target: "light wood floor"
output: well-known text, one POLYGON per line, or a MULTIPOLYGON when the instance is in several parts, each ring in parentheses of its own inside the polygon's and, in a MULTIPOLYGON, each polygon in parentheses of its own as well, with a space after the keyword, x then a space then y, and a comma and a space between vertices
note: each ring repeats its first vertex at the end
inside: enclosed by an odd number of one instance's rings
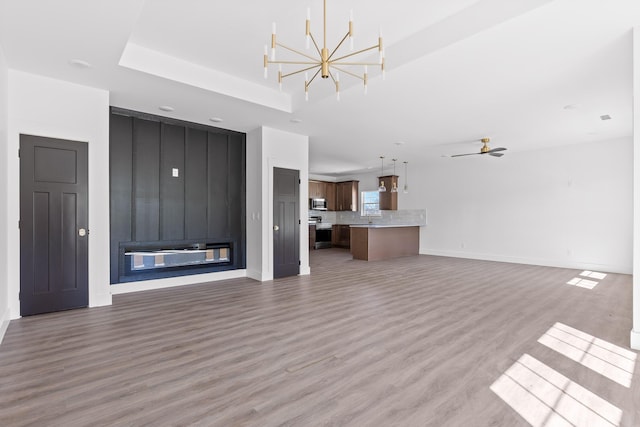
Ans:
POLYGON ((623 411, 621 420, 609 425, 640 426, 640 377, 635 371, 631 387, 624 386, 583 365, 587 359, 575 361, 537 341, 558 322, 617 346, 628 348, 631 319, 631 276, 610 274, 591 290, 566 284, 582 271, 426 256, 379 262, 353 261, 346 250, 326 249, 311 253, 312 275, 261 283, 246 279, 114 296, 113 306, 36 316, 12 321, 0 349, 0 426, 163 426, 186 425, 213 426, 517 426, 530 424, 490 388, 525 353, 623 411))

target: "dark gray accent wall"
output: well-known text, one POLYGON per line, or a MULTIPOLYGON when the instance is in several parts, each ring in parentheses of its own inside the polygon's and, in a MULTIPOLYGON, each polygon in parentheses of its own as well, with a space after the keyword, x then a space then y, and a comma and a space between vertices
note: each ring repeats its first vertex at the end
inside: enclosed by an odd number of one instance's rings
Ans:
POLYGON ((110 188, 111 238, 110 264, 112 284, 125 281, 246 268, 245 196, 246 192, 245 167, 246 134, 112 107, 110 120, 110 188), (228 265, 145 274, 132 278, 123 277, 123 247, 159 246, 165 242, 169 245, 232 243, 232 262, 228 265))

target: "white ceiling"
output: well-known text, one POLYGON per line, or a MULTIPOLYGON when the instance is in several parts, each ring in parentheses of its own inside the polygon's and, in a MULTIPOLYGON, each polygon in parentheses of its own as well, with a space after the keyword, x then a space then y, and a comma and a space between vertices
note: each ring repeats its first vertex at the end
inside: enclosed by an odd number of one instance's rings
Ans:
MULTIPOLYGON (((281 93, 278 89, 275 65, 270 68, 270 79, 263 80, 262 56, 264 45, 270 41, 271 23, 276 21, 279 42, 304 50, 304 22, 307 6, 311 7, 312 31, 321 40, 322 1, 273 0, 244 2, 201 0, 121 0, 99 1, 73 0, 0 0, 0 45, 11 68, 109 90, 112 105, 246 132, 262 125, 310 136, 310 173, 325 175, 348 174, 379 166, 380 154, 415 164, 435 157, 479 150, 481 137, 492 137, 492 147, 503 146, 513 151, 614 139, 632 134, 632 28, 640 23, 640 1, 634 0, 401 0, 393 1, 327 0, 327 45, 332 49, 347 30, 349 11, 354 10, 356 51, 376 43, 379 30, 385 39, 387 74, 385 82, 371 68, 368 95, 363 94, 361 82, 342 76, 341 100, 337 102, 331 82, 319 79, 312 83, 309 102, 303 100, 303 77, 286 79, 281 93), (69 64, 75 58, 92 65, 85 69, 69 64), (175 109, 168 114, 157 109, 165 104, 175 109), (218 125, 208 121, 214 116, 225 120, 218 125), (609 114, 613 120, 601 121, 602 114, 609 114)), ((500 159, 473 156, 474 161, 496 161, 500 159)))

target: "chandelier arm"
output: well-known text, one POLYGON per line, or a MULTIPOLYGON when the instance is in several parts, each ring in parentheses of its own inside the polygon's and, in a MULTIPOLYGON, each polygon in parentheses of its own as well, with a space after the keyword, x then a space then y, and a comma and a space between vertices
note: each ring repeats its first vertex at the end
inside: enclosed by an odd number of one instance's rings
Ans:
POLYGON ((290 51, 295 53, 301 56, 303 56, 313 61, 317 62, 317 59, 311 56, 297 50, 289 47, 283 44, 279 43, 277 43, 277 46, 279 46, 290 51))
POLYGON ((349 32, 347 32, 347 33, 337 46, 334 49, 329 56, 328 60, 329 58, 329 61, 338 50, 344 42, 348 39, 349 35, 349 32))
POLYGON ((361 80, 364 80, 364 77, 363 77, 345 69, 332 65, 334 69, 335 69, 341 72, 349 75, 353 77, 357 78, 361 80))
POLYGON ((321 56, 321 50, 316 41, 312 33, 310 31, 309 35, 315 47, 318 54, 319 55, 321 56))
MULTIPOLYGON (((336 59, 332 61, 334 62, 340 61, 342 60, 371 50, 379 48, 379 44, 361 50, 356 52, 351 53, 336 59)), ((374 65, 381 65, 378 63, 374 65)))
POLYGON ((288 77, 293 75, 308 71, 318 67, 320 65, 313 65, 313 66, 295 71, 291 72, 287 74, 282 75, 282 78, 288 77))
POLYGON ((277 60, 279 61, 269 61, 269 64, 284 64, 303 65, 307 65, 320 66, 321 63, 317 61, 313 62, 297 61, 283 61, 277 60))
POLYGON ((321 70, 321 68, 318 68, 318 69, 311 79, 309 81, 307 85, 307 87, 310 86, 311 82, 313 82, 313 80, 317 77, 321 70))
POLYGON ((358 66, 363 65, 378 66, 382 65, 378 62, 340 62, 332 61, 330 65, 334 67, 339 66, 358 66))
POLYGON ((337 82, 333 74, 333 72, 332 74, 330 70, 329 72, 329 75, 333 81, 335 85, 336 81, 337 82))

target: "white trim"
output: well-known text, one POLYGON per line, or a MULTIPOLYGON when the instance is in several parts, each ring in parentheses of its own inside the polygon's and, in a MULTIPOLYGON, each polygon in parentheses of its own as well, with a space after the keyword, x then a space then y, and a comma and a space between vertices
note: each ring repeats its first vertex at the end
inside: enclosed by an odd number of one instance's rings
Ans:
POLYGON ((638 331, 632 330, 630 336, 630 346, 631 348, 636 350, 640 350, 640 331, 638 331))
POLYGON ((0 345, 2 342, 5 334, 9 325, 10 320, 10 310, 6 307, 5 310, 1 318, 0 319, 0 345))
POLYGON ((230 279, 247 277, 247 270, 242 269, 219 272, 194 275, 181 276, 169 278, 131 282, 115 284, 111 285, 111 294, 115 295, 142 291, 162 289, 171 287, 192 285, 224 280, 230 279))
POLYGON ((428 255, 449 257, 489 261, 510 263, 572 269, 595 270, 610 273, 631 274, 627 271, 623 267, 605 264, 600 264, 581 261, 559 262, 555 260, 528 258, 490 254, 476 253, 448 250, 432 250, 425 248, 420 248, 419 254, 428 255))

